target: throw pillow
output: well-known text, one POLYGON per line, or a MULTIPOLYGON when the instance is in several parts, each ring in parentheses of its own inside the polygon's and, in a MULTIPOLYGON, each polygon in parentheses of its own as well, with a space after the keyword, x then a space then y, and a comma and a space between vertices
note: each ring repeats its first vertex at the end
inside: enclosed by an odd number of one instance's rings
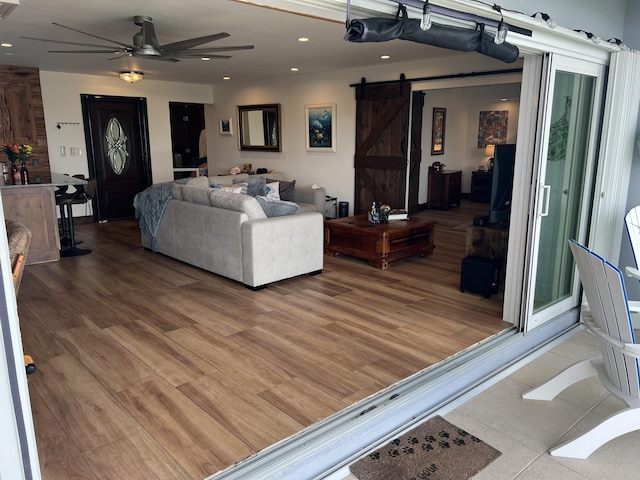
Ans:
POLYGON ((279 193, 279 182, 272 182, 266 184, 265 192, 265 196, 270 199, 277 200, 281 200, 279 193))
POLYGON ((263 195, 265 194, 266 180, 264 177, 251 177, 247 179, 233 179, 233 184, 240 183, 248 183, 248 187, 247 194, 251 196, 263 195))
MULTIPOLYGON (((295 180, 288 182, 280 180, 279 183, 279 191, 280 199, 285 201, 289 201, 294 202, 294 191, 296 182, 295 180)), ((278 180, 268 179, 267 177, 267 182, 270 183, 278 180)))
POLYGON ((292 202, 277 200, 270 199, 264 196, 256 196, 256 198, 262 207, 267 217, 275 217, 279 216, 292 215, 296 214, 299 208, 298 205, 292 202))
POLYGON ((235 193, 243 194, 247 195, 248 183, 236 183, 233 185, 227 185, 213 184, 211 188, 219 189, 230 192, 235 193))

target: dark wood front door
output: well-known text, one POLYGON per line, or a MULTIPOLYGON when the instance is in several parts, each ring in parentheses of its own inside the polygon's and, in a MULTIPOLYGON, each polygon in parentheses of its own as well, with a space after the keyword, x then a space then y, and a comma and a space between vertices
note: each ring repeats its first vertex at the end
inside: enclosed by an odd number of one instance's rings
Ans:
POLYGON ((373 201, 387 204, 394 208, 404 208, 406 192, 407 155, 411 86, 407 81, 392 84, 380 85, 359 85, 356 89, 356 141, 355 164, 355 191, 354 214, 369 212, 373 201))
POLYGON ((148 131, 146 102, 143 98, 82 95, 82 100, 90 176, 97 179, 97 194, 94 203, 94 217, 100 221, 130 218, 134 216, 133 200, 135 195, 151 185, 151 170, 149 154, 148 131))

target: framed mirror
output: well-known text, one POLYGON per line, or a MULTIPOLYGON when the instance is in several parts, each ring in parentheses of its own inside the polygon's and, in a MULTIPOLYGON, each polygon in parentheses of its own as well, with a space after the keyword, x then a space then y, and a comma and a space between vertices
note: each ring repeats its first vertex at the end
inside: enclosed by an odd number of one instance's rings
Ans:
POLYGON ((240 150, 275 151, 281 151, 280 114, 280 104, 266 104, 262 105, 256 105, 238 106, 239 130, 239 140, 240 150))

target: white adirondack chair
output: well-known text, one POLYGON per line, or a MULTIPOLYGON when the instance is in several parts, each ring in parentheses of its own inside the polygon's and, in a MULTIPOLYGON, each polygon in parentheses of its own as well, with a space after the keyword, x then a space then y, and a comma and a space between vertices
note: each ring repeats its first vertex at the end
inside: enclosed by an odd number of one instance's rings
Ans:
MULTIPOLYGON (((625 224, 634 258, 635 266, 627 266, 625 269, 627 275, 640 281, 640 270, 637 268, 640 267, 640 206, 636 206, 629 210, 629 211, 625 217, 625 224)), ((640 328, 640 301, 629 301, 629 307, 632 314, 632 318, 635 330, 636 329, 640 328)))
POLYGON ((625 224, 635 262, 635 267, 626 266, 626 271, 628 275, 633 276, 640 279, 640 270, 637 269, 640 267, 640 206, 636 206, 629 211, 625 217, 625 224))
POLYGON ((542 385, 524 394, 522 398, 529 399, 550 401, 565 389, 581 380, 597 375, 606 389, 627 404, 627 408, 611 415, 594 428, 575 439, 550 450, 550 454, 554 456, 584 459, 604 444, 624 434, 640 429, 640 370, 638 360, 640 356, 640 345, 635 344, 634 332, 627 300, 622 272, 616 267, 575 241, 570 241, 570 247, 576 262, 589 307, 583 310, 583 319, 586 329, 598 338, 602 354, 598 357, 576 363, 542 385))

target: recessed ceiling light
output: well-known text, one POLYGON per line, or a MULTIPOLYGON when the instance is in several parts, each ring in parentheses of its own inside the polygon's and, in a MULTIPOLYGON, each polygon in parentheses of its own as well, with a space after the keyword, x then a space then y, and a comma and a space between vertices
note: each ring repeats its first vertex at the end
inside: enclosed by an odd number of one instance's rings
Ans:
POLYGON ((227 76, 223 76, 222 79, 225 80, 230 80, 231 77, 227 76))
POLYGON ((293 72, 295 72, 299 71, 299 68, 298 67, 292 67, 289 69, 293 72))
POLYGON ((384 60, 390 59, 391 58, 390 55, 381 55, 380 58, 384 60))
POLYGON ((12 47, 12 44, 10 43, 0 43, 0 46, 3 47, 12 47))
POLYGON ((210 59, 210 57, 201 57, 201 60, 204 61, 209 61, 210 59))
POLYGON ((508 98, 501 98, 501 101, 508 101, 508 98))
POLYGON ((300 42, 308 42, 309 40, 309 38, 305 37, 299 37, 297 40, 300 42))

